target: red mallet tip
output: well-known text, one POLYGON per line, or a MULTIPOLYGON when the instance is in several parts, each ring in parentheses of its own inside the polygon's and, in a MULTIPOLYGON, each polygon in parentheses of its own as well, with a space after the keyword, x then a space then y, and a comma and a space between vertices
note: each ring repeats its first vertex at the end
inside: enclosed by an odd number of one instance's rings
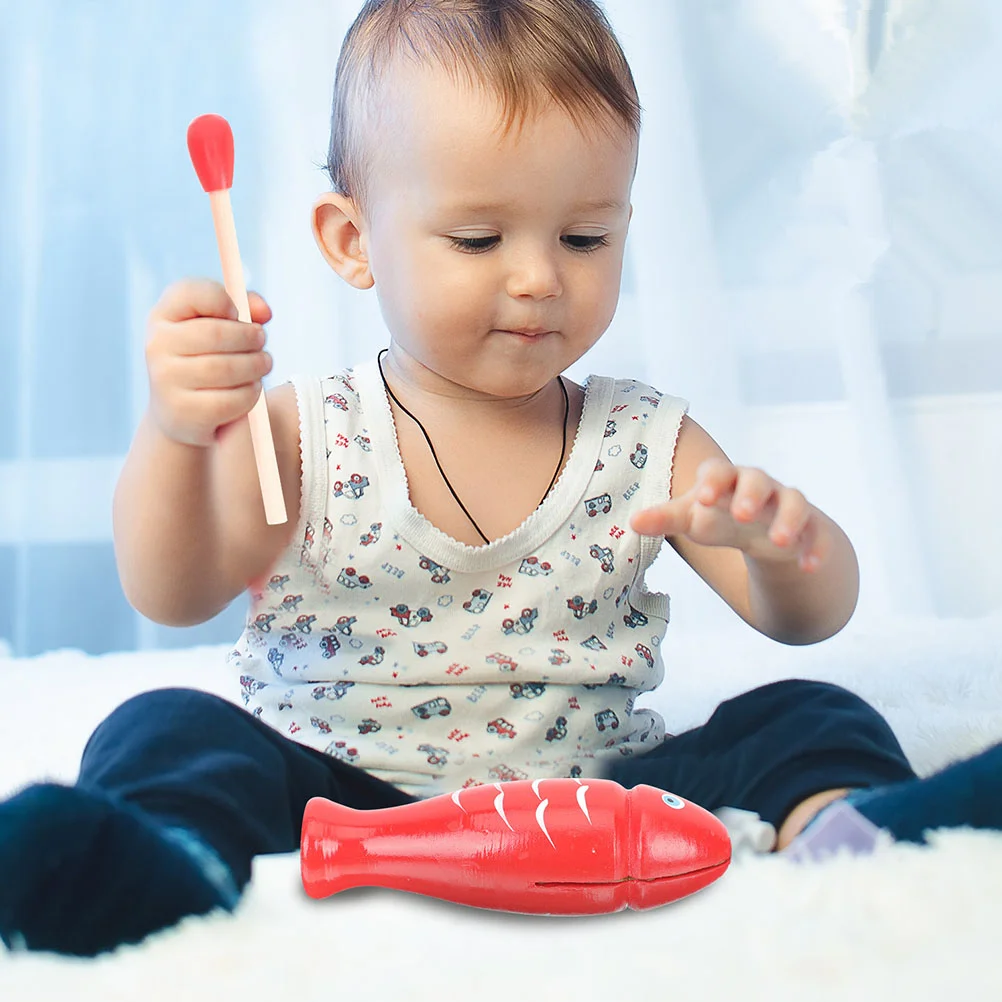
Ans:
POLYGON ((234 148, 232 131, 227 120, 218 115, 206 114, 192 120, 187 131, 187 145, 193 165, 203 189, 207 192, 231 189, 232 185, 234 158, 234 148))

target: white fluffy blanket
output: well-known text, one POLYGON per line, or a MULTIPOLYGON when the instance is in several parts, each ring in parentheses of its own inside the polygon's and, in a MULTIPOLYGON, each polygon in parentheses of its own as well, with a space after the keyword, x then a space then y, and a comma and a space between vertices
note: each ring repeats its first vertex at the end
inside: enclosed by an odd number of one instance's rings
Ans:
MULTIPOLYGON (((680 998, 690 1002, 728 997, 797 1002, 897 999, 1000 1002, 1002 991, 998 949, 1002 927, 1002 834, 959 830, 937 834, 931 846, 885 845, 872 856, 798 865, 778 855, 739 857, 722 879, 701 893, 661 909, 581 918, 545 918, 481 911, 389 890, 361 889, 316 902, 305 897, 299 882, 297 854, 261 858, 236 914, 197 918, 96 960, 0 952, 0 999, 144 1000, 234 999, 451 1000, 680 998)), ((975 621, 903 621, 872 628, 854 626, 816 648, 782 648, 743 628, 708 634, 669 633, 665 650, 670 672, 663 688, 646 702, 662 710, 672 732, 702 722, 719 701, 762 682, 785 677, 824 678, 853 688, 884 712, 921 775, 1002 739, 1002 614, 975 621)), ((72 781, 84 742, 95 724, 120 701, 143 689, 181 684, 233 696, 220 646, 178 651, 93 657, 67 650, 27 660, 0 659, 0 678, 7 696, 0 706, 0 797, 42 777, 72 781)))

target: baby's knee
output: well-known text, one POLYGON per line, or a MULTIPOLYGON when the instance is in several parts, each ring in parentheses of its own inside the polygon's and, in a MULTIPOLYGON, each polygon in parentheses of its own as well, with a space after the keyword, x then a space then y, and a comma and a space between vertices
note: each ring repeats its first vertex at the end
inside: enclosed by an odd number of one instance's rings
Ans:
POLYGON ((223 698, 199 690, 177 687, 169 687, 142 692, 127 699, 110 712, 97 726, 91 736, 84 751, 85 758, 100 745, 120 748, 122 744, 133 744, 138 740, 148 743, 157 740, 157 736, 172 731, 190 731, 209 727, 212 719, 218 715, 221 705, 230 706, 223 698))

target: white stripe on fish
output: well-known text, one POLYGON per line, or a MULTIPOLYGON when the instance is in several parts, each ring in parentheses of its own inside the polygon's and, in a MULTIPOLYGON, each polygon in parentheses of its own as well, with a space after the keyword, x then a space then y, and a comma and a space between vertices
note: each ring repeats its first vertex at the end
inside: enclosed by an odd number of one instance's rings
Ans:
POLYGON ((538 807, 535 815, 537 823, 552 846, 555 850, 555 845, 546 828, 544 822, 544 817, 545 811, 548 805, 548 800, 543 800, 538 807))
POLYGON ((494 802, 494 807, 499 815, 511 831, 515 831, 509 822, 504 813, 503 807, 504 793, 500 786, 496 786, 500 791, 494 802))

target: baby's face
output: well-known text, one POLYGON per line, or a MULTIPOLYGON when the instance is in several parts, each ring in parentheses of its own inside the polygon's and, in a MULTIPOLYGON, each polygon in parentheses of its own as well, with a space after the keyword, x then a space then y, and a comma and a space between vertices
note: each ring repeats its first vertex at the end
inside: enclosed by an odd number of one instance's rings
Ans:
POLYGON ((502 140, 497 132, 500 110, 488 95, 457 87, 443 71, 405 70, 406 84, 393 90, 392 134, 372 182, 372 216, 362 237, 383 315, 397 348, 432 374, 481 394, 511 398, 536 391, 584 354, 610 325, 618 302, 636 147, 624 131, 618 141, 596 127, 584 135, 557 105, 502 140), (537 327, 547 332, 531 337, 508 332, 537 327))

